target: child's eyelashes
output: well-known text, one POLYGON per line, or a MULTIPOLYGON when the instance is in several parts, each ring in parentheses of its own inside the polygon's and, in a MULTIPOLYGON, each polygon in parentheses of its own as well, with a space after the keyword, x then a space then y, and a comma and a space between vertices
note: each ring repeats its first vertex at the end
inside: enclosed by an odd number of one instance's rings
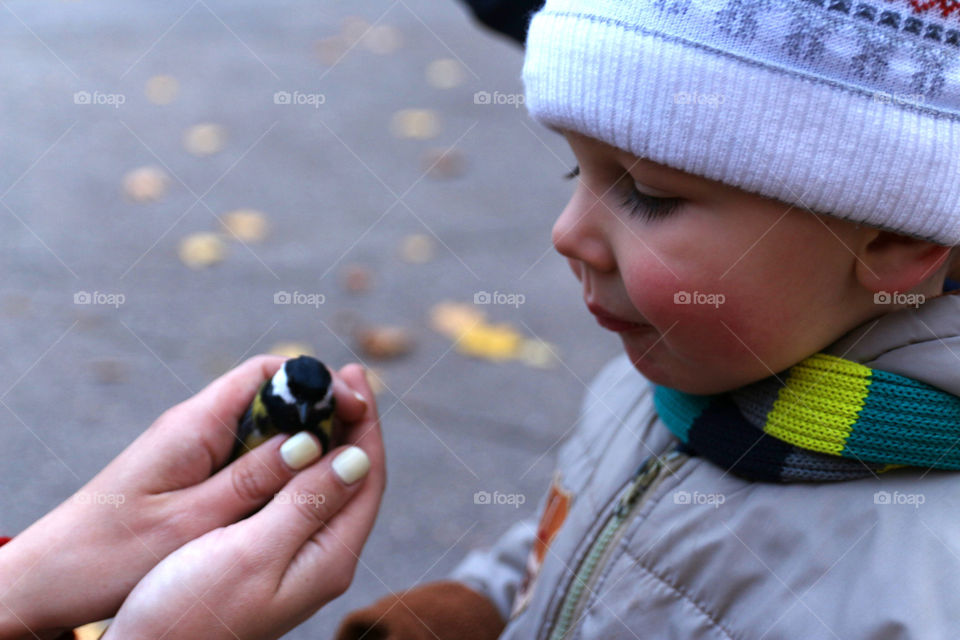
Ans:
POLYGON ((627 195, 622 202, 622 206, 628 210, 631 216, 639 217, 648 220, 653 220, 663 218, 674 212, 682 200, 678 197, 660 198, 639 192, 636 188, 631 188, 627 195))
MULTIPOLYGON (((667 216, 674 212, 681 202, 681 198, 675 197, 663 198, 651 196, 638 191, 635 187, 631 187, 621 204, 628 211, 631 216, 649 220, 659 219, 667 216)), ((578 164, 562 177, 568 180, 577 177, 581 172, 578 164)))

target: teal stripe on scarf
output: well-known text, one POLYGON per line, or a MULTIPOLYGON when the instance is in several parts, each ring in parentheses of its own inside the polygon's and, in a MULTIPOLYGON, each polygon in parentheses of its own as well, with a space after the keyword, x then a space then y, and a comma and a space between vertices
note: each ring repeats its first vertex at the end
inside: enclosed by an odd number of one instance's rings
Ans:
POLYGON ((867 397, 842 451, 841 456, 878 462, 951 469, 960 469, 960 440, 957 435, 960 424, 960 398, 946 393, 923 382, 885 371, 872 369, 867 397))
POLYGON ((654 384, 654 401, 656 412, 666 424, 670 426, 671 431, 684 442, 688 442, 690 428, 696 420, 710 404, 714 400, 714 396, 707 395, 703 396, 688 394, 666 387, 654 384))

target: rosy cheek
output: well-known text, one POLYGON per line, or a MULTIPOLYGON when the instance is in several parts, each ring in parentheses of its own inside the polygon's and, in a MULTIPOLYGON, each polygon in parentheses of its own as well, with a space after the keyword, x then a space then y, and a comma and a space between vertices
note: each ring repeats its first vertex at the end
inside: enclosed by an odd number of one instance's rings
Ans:
POLYGON ((737 297, 736 283, 732 281, 719 281, 714 274, 678 271, 675 264, 670 271, 654 257, 652 262, 648 260, 636 261, 621 269, 627 293, 638 312, 663 336, 663 340, 675 351, 692 359, 712 359, 711 354, 719 359, 742 356, 750 352, 737 335, 755 335, 755 317, 748 302, 737 297))
POLYGON ((690 293, 688 284, 691 280, 687 274, 677 272, 675 267, 669 268, 648 252, 645 256, 636 254, 627 264, 620 263, 620 269, 627 294, 639 314, 662 333, 676 322, 685 323, 696 319, 699 315, 693 305, 683 303, 685 293, 690 293))

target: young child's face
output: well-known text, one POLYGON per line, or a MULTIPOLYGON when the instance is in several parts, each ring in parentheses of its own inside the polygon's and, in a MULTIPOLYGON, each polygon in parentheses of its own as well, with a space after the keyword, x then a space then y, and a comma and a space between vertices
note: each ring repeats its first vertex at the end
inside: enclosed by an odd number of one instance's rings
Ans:
POLYGON ((566 130, 564 134, 579 163, 580 174, 574 195, 553 226, 553 242, 583 286, 584 299, 594 313, 605 313, 634 324, 628 328, 607 322, 618 333, 635 367, 651 381, 690 393, 707 394, 730 390, 777 373, 820 350, 857 325, 882 312, 853 275, 860 227, 847 221, 824 216, 637 157, 592 138, 566 130), (623 204, 634 189, 655 198, 680 198, 673 210, 657 218, 645 219, 643 205, 633 212, 634 202, 623 204))

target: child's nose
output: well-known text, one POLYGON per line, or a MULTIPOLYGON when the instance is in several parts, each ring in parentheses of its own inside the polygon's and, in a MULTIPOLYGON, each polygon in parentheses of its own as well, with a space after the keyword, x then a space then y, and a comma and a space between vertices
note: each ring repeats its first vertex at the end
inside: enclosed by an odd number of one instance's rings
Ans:
POLYGON ((556 250, 567 258, 580 261, 596 271, 603 272, 615 269, 616 265, 614 257, 598 218, 603 214, 594 207, 585 207, 577 203, 577 198, 573 198, 555 222, 552 229, 552 241, 556 250))

